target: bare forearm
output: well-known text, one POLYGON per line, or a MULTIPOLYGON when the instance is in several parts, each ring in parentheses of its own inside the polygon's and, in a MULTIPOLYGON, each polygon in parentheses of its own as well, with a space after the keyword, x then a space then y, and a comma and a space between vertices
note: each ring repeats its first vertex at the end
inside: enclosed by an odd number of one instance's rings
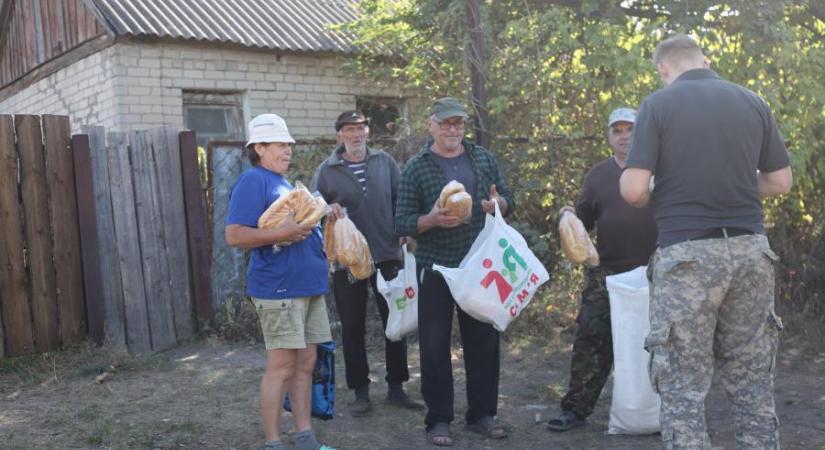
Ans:
POLYGON ((790 167, 787 167, 773 172, 757 173, 757 182, 759 195, 763 198, 772 196, 781 195, 788 193, 792 185, 792 175, 790 167))
POLYGON ((650 183, 651 171, 645 169, 629 168, 624 170, 620 178, 620 192, 625 201, 632 206, 640 208, 646 206, 650 201, 650 183))
POLYGON ((433 216, 429 214, 419 216, 417 223, 417 234, 422 234, 437 226, 437 222, 433 216))
POLYGON ((281 229, 261 229, 238 225, 228 225, 225 230, 226 242, 231 246, 246 249, 250 249, 267 245, 270 245, 287 240, 287 233, 281 229))

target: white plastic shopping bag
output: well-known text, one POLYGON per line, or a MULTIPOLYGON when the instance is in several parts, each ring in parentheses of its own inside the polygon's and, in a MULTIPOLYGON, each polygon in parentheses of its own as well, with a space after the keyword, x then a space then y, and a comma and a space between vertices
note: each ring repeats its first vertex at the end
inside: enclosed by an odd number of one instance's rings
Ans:
POLYGON ((646 266, 642 266, 630 271, 605 277, 610 301, 612 334, 614 358, 614 381, 608 428, 608 434, 648 434, 660 431, 659 411, 660 407, 660 398, 652 389, 647 371, 650 355, 644 348, 644 342, 650 328, 648 313, 649 305, 649 289, 646 274, 646 266))
POLYGON ((404 262, 404 266, 392 280, 386 281, 379 270, 377 273, 377 288, 387 303, 389 312, 385 333, 387 338, 392 341, 400 341, 404 336, 414 333, 418 326, 418 286, 416 272, 416 264, 414 256, 408 252, 406 244, 402 247, 404 262))
POLYGON ((549 280, 549 275, 545 268, 528 247, 523 237, 514 229, 505 223, 496 202, 495 216, 488 214, 484 227, 458 268, 449 268, 433 264, 433 269, 443 275, 457 304, 469 315, 480 321, 492 324, 498 331, 504 331, 508 325, 527 306, 540 285, 549 280))

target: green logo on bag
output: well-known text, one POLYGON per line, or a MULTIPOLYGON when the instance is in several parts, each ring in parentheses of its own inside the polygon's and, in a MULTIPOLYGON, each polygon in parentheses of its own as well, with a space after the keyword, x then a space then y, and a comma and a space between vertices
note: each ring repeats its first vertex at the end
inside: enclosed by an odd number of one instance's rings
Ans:
POLYGON ((502 304, 509 309, 510 315, 514 317, 518 314, 519 306, 527 300, 529 293, 527 284, 537 285, 540 277, 532 271, 527 265, 525 261, 509 243, 505 238, 501 238, 498 243, 501 248, 505 249, 502 255, 502 263, 504 267, 500 272, 496 270, 492 269, 493 261, 489 258, 485 258, 482 262, 483 267, 487 269, 491 269, 481 281, 481 285, 487 288, 492 284, 495 284, 502 304), (516 284, 515 289, 519 291, 516 296, 516 302, 512 304, 507 304, 507 301, 513 291, 516 284), (517 271, 517 266, 525 270, 528 276, 520 281, 517 271))
POLYGON ((395 302, 397 310, 402 311, 406 308, 406 296, 402 296, 396 299, 395 298, 395 302))
POLYGON ((502 275, 509 277, 511 283, 515 283, 518 278, 516 271, 516 263, 524 270, 529 270, 524 260, 516 251, 514 247, 509 245, 509 243, 505 238, 501 238, 498 243, 500 247, 505 249, 505 250, 502 256, 502 261, 506 270, 502 270, 502 275))

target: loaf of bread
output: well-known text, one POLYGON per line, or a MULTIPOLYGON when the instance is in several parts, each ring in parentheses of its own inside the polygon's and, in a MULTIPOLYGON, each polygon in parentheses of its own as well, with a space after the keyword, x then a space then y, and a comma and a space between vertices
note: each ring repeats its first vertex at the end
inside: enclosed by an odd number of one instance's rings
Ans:
POLYGON ((596 267, 600 265, 600 259, 597 250, 592 242, 588 236, 587 243, 587 256, 585 260, 585 264, 592 267, 596 267))
POLYGON ((327 219, 324 225, 323 239, 324 241, 324 250, 326 254, 327 258, 329 264, 333 264, 336 259, 334 224, 333 220, 327 219))
POLYGON ((465 192, 465 188, 462 183, 455 180, 450 180, 443 188, 438 200, 438 206, 441 208, 445 208, 448 198, 452 195, 459 192, 465 192))
POLYGON ((463 184, 455 180, 452 180, 444 186, 437 202, 439 208, 446 209, 448 215, 459 218, 464 221, 468 220, 472 213, 472 197, 465 190, 463 184))
POLYGON ((571 212, 565 210, 559 222, 559 231, 562 249, 566 257, 572 262, 578 264, 585 263, 592 266, 599 266, 599 260, 598 254, 590 239, 582 222, 571 212))
POLYGON ((448 215, 456 217, 464 221, 468 220, 470 218, 472 211, 472 197, 466 192, 462 191, 453 194, 448 197, 444 206, 448 215))
POLYGON ((321 195, 313 195, 313 202, 310 206, 309 213, 298 221, 299 224, 307 224, 314 226, 318 224, 324 216, 328 213, 329 207, 321 195))
POLYGON ((258 224, 258 228, 267 229, 275 229, 282 226, 287 217, 293 212, 295 213, 294 221, 300 225, 307 224, 311 226, 316 226, 327 212, 328 206, 322 197, 312 195, 300 181, 297 181, 293 190, 286 194, 281 196, 267 208, 267 210, 259 217, 258 224))
POLYGON ((365 238, 348 217, 344 217, 336 220, 331 226, 329 222, 325 226, 325 251, 330 262, 336 262, 342 266, 347 267, 354 278, 360 280, 370 277, 374 271, 374 266, 368 244, 365 238))

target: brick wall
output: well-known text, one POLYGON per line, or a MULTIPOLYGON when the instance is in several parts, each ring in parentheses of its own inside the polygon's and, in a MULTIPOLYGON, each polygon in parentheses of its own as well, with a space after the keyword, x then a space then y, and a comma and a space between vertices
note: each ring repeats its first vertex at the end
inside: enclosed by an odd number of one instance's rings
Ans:
POLYGON ((275 112, 285 117, 292 133, 297 138, 329 137, 333 134, 332 123, 341 111, 355 107, 356 95, 398 97, 398 89, 377 88, 375 83, 352 79, 340 67, 341 57, 326 55, 277 55, 273 52, 214 46, 206 44, 143 43, 122 42, 88 57, 29 87, 0 103, 0 113, 63 114, 69 115, 74 133, 84 124, 102 125, 111 130, 125 131, 148 128, 164 124, 183 127, 182 92, 186 90, 235 92, 243 94, 245 120, 264 112, 275 112))
POLYGON ((87 57, 35 83, 0 103, 0 114, 45 114, 66 115, 70 117, 73 132, 77 132, 81 124, 100 124, 108 127, 114 125, 116 112, 113 85, 113 61, 111 57, 115 50, 111 47, 87 57))

